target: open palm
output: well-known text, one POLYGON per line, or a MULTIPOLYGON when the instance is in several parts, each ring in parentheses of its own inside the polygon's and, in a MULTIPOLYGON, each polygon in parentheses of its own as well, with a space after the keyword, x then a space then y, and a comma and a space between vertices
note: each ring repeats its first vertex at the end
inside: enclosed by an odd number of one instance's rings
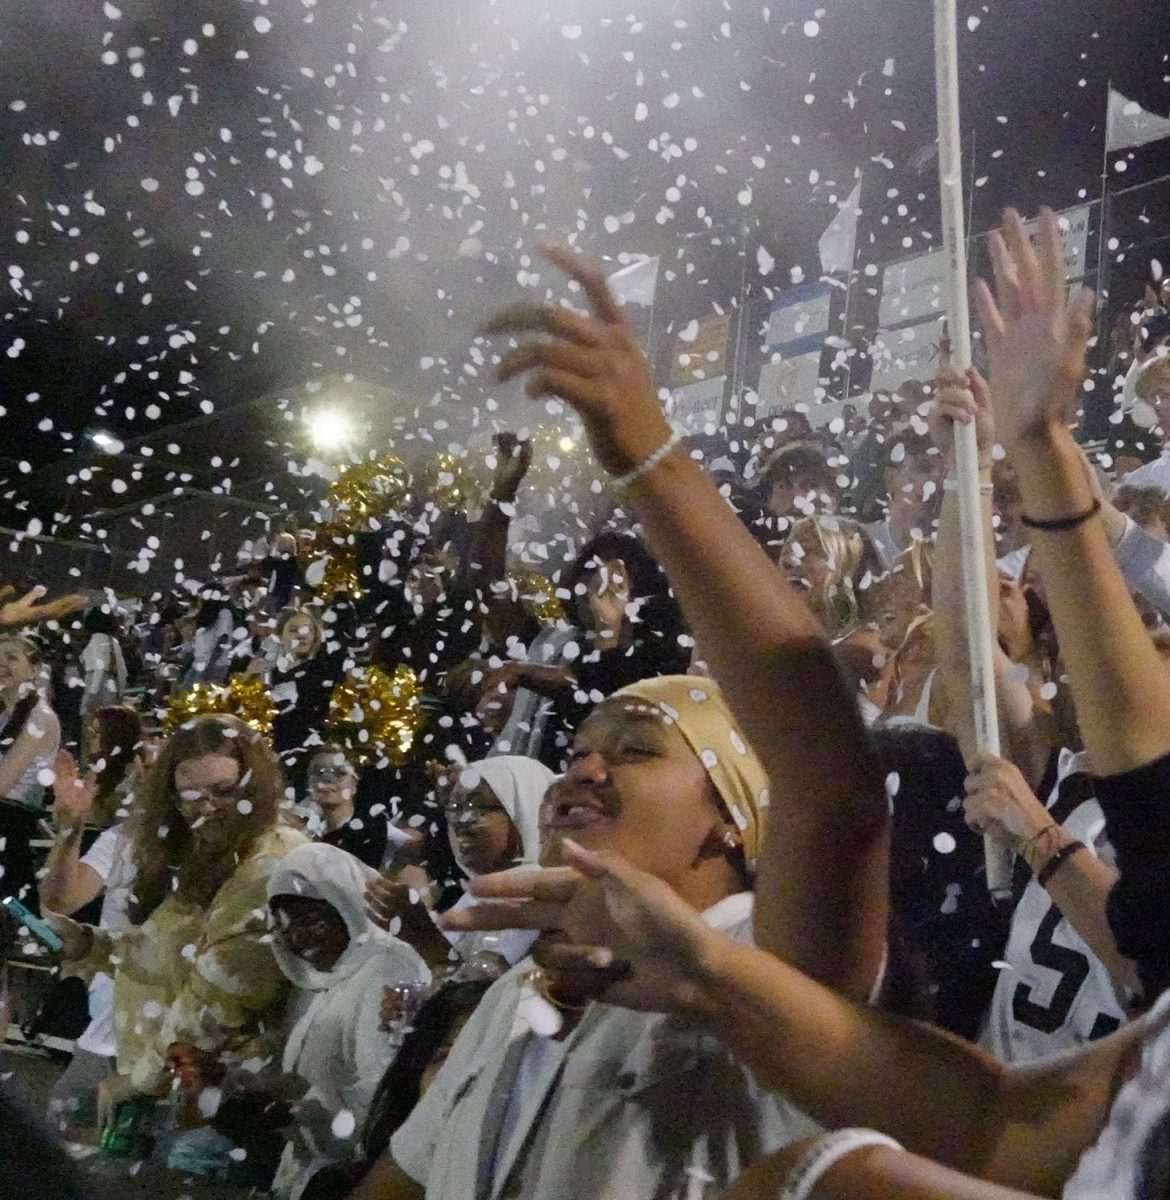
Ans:
POLYGON ((1008 208, 1001 230, 992 232, 989 241, 995 277, 994 293, 983 279, 977 284, 976 297, 990 362, 990 384, 997 432, 1005 447, 1071 419, 1070 404, 1084 375, 1086 346, 1092 330, 1094 294, 1086 288, 1068 294, 1061 237, 1054 213, 1046 208, 1041 215, 1038 243, 1034 247, 1017 212, 1008 208))

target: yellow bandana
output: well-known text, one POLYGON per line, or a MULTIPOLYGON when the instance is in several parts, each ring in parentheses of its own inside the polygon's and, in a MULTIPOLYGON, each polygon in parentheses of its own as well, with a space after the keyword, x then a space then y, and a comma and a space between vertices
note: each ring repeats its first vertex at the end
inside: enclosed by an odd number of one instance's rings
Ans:
POLYGON ((769 803, 768 781, 762 764, 747 743, 715 682, 707 678, 687 676, 662 676, 641 681, 620 690, 612 698, 635 698, 653 705, 677 728, 700 762, 740 832, 748 866, 754 868, 760 852, 764 827, 763 811, 769 803))

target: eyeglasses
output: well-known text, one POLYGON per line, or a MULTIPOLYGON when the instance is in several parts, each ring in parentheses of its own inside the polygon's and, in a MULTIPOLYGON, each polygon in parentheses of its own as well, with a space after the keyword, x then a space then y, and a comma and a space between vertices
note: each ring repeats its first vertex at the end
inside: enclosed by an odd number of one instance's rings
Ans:
POLYGON ((309 776, 310 781, 331 782, 350 777, 354 777, 355 773, 349 765, 325 765, 323 766, 315 766, 310 769, 309 776))
POLYGON ((208 806, 217 809, 225 808, 234 804, 243 796, 244 788, 238 783, 225 785, 217 785, 204 789, 183 789, 178 792, 177 801, 180 809, 193 810, 208 806))
POLYGON ((443 813, 448 821, 457 821, 484 818, 492 813, 504 811, 498 803, 470 798, 457 798, 449 801, 443 805, 443 813))

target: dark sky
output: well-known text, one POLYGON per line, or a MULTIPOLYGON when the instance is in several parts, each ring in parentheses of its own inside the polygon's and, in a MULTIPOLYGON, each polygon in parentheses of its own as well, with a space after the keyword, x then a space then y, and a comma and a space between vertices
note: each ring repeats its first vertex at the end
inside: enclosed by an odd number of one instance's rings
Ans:
MULTIPOLYGON (((0 473, 10 494, 49 522, 65 505, 63 456, 92 453, 85 432, 112 428, 130 444, 158 428, 307 381, 347 373, 399 396, 400 415, 436 434, 525 419, 517 391, 493 392, 472 334, 476 322, 536 269, 526 257, 540 229, 570 235, 591 254, 662 253, 664 321, 689 319, 735 299, 744 243, 755 287, 786 287, 794 266, 816 277, 816 238, 863 169, 862 254, 878 262, 936 239, 936 173, 906 166, 934 136, 931 6, 921 0, 754 4, 705 0, 413 3, 372 0, 96 1, 19 6, 0 35, 1 240, 6 288, 0 308, 0 370, 5 436, 0 473), (756 275, 757 244, 776 261, 768 278, 756 275)), ((1069 204, 1099 186, 1106 80, 1161 114, 1170 112, 1166 3, 998 0, 961 6, 965 129, 975 137, 976 227, 985 228, 1002 202, 1069 204)), ((1137 152, 1121 184, 1169 170, 1164 146, 1137 152)), ((218 471, 247 470, 248 445, 231 444, 218 471)), ((257 439, 289 438, 290 424, 257 422, 257 439)))

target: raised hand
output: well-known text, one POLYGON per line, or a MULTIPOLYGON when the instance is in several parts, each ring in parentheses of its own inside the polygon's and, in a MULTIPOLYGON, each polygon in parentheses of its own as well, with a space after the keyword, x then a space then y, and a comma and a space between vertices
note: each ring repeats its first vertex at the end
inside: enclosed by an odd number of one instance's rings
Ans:
POLYGON ((531 440, 521 440, 515 433, 501 432, 494 437, 496 463, 491 492, 492 498, 497 501, 510 502, 515 500, 518 490, 531 465, 533 449, 531 440))
POLYGON ((1083 287, 1068 296, 1062 239, 1052 210, 1042 209, 1038 244, 1033 246, 1017 210, 1008 208, 1000 231, 993 231, 989 240, 995 279, 994 293, 983 279, 976 284, 976 301, 988 350, 992 402, 999 437, 1009 451, 1020 440, 1069 422, 1071 403, 1085 374, 1085 351, 1092 328, 1094 294, 1083 287))
POLYGON ((948 464, 952 464, 954 459, 954 424, 975 424, 980 468, 991 468, 996 434, 989 389, 983 377, 973 367, 965 373, 947 368, 940 371, 933 382, 933 398, 927 414, 932 439, 948 464))
POLYGON ((554 984, 566 980, 574 993, 591 995, 638 1011, 688 1011, 704 974, 704 966, 720 937, 665 883, 631 866, 618 855, 587 851, 567 838, 562 844, 562 860, 569 865, 555 868, 519 868, 471 880, 468 888, 485 903, 445 913, 440 923, 449 930, 522 928, 546 931, 534 948, 534 958, 554 984))
POLYGON ((542 254, 579 284, 590 303, 591 315, 586 316, 552 305, 516 305, 501 312, 482 329, 483 334, 536 335, 503 355, 497 374, 503 382, 529 372, 525 390, 533 397, 552 395, 564 399, 579 413, 597 460, 612 475, 622 475, 642 463, 665 443, 671 432, 656 396, 651 371, 634 333, 610 291, 604 273, 565 246, 542 247, 542 254))
POLYGON ((83 824, 92 810, 97 788, 96 775, 80 776, 76 759, 67 750, 61 750, 55 758, 53 766, 54 776, 52 787, 54 799, 52 810, 57 827, 63 830, 75 828, 83 824))
POLYGON ((0 629, 15 628, 59 619, 83 608, 87 604, 86 596, 79 594, 71 594, 40 604, 36 604, 45 594, 47 589, 39 584, 17 599, 5 599, 0 605, 0 629))

